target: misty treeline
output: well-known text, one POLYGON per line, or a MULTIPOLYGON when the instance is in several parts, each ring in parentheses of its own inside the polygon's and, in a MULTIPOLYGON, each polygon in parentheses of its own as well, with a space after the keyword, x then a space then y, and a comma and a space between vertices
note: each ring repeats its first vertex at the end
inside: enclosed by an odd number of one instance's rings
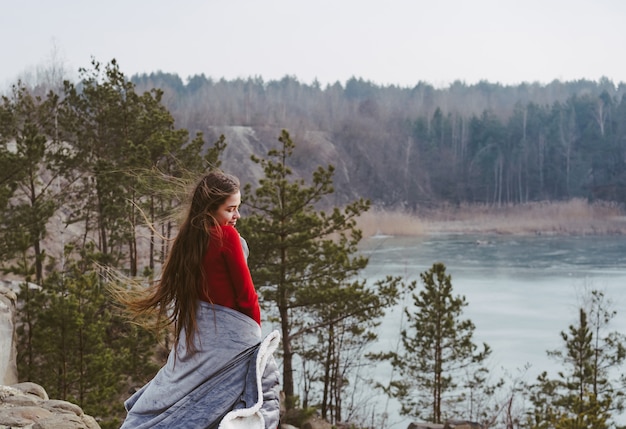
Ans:
MULTIPOLYGON (((264 309, 264 323, 280 325, 283 345, 279 354, 289 415, 283 421, 295 424, 316 411, 332 423, 347 420, 362 428, 382 428, 390 419, 372 397, 377 390, 399 400, 406 416, 434 421, 452 417, 476 419, 488 427, 527 428, 608 428, 623 409, 624 378, 614 375, 626 356, 623 337, 608 328, 614 314, 598 292, 581 309, 578 321, 562 334, 563 348, 551 352, 563 368, 555 377, 543 373, 538 380, 493 380, 485 361, 491 349, 485 344, 480 351, 473 341, 474 324, 463 317, 464 297, 455 296, 442 262, 421 275, 421 282, 405 285, 402 278, 389 276, 372 284, 359 275, 368 262, 357 250, 362 236, 354 221, 371 206, 367 197, 382 204, 418 204, 451 197, 439 194, 438 176, 452 175, 455 167, 441 164, 459 150, 452 142, 472 142, 447 131, 465 123, 470 134, 474 122, 506 132, 509 126, 503 111, 458 117, 436 105, 445 91, 417 85, 431 99, 431 112, 408 119, 409 109, 393 108, 380 93, 411 94, 410 90, 383 88, 358 80, 324 89, 300 84, 292 78, 266 84, 254 79, 260 103, 239 104, 247 81, 211 82, 201 77, 191 79, 186 85, 140 88, 148 78, 128 80, 115 61, 105 65, 95 62, 80 71, 80 82, 32 87, 16 83, 0 104, 0 258, 4 275, 23 282, 19 296, 18 365, 20 379, 40 383, 53 398, 74 401, 107 428, 117 427, 124 414, 122 401, 151 378, 164 359, 172 340, 167 332, 150 332, 128 322, 106 290, 111 286, 145 284, 156 279, 175 232, 185 193, 203 171, 230 163, 229 172, 245 177, 248 164, 255 175, 243 181, 246 216, 238 225, 252 248, 249 263, 264 309), (367 354, 377 337, 377 327, 386 311, 395 306, 403 293, 412 295, 414 305, 404 308, 410 326, 398 333, 402 347, 377 354, 367 354), (215 130, 250 126, 259 138, 250 140, 239 165, 227 157, 232 142, 215 130), (390 363, 400 376, 385 383, 373 381, 373 367, 381 361, 390 363), (414 182, 394 183, 403 167, 394 166, 395 142, 405 142, 404 173, 414 182), (312 131, 328 134, 329 148, 310 138, 312 131), (274 91, 292 94, 281 102, 269 97, 274 91), (393 121, 391 111, 398 113, 396 128, 384 128, 393 121), (301 91, 320 102, 315 109, 301 91), (319 117, 311 131, 308 118, 319 117), (242 92, 227 96, 230 86, 242 92), (331 152, 331 163, 319 156, 331 152), (321 127, 326 124, 338 130, 330 132, 321 127), (209 100, 199 95, 208 90, 209 100)), ((485 197, 470 200, 497 203, 517 201, 516 192, 503 165, 483 174, 485 197)), ((615 136, 615 117, 623 105, 609 96, 603 110, 605 136, 615 136)), ((580 100, 596 113, 603 93, 596 95, 565 96, 569 103, 580 100)), ((512 105, 509 114, 526 117, 548 108, 512 105)), ((486 142, 483 153, 494 155, 486 142)))
MULTIPOLYGON (((261 79, 213 80, 199 74, 184 81, 177 75, 158 72, 132 77, 139 89, 161 88, 164 92, 163 102, 181 127, 215 136, 217 131, 229 137, 229 127, 250 127, 261 148, 263 142, 272 141, 280 128, 287 128, 300 146, 294 155, 296 169, 306 171, 310 164, 331 162, 337 167, 336 192, 342 202, 357 196, 369 198, 374 205, 415 210, 442 202, 499 204, 578 198, 598 199, 626 203, 626 116, 625 83, 616 86, 611 80, 561 82, 556 80, 546 85, 524 83, 514 87, 484 82, 468 85, 458 81, 446 88, 438 89, 421 81, 413 87, 382 86, 357 78, 323 87, 319 83, 305 84, 292 77, 266 82, 261 79)), ((259 150, 252 145, 249 150, 259 150)))

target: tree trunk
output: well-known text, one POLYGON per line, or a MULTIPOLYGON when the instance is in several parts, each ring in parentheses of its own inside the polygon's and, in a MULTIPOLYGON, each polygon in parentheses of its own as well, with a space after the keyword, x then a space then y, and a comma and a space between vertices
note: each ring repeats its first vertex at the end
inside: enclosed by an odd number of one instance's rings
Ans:
POLYGON ((287 307, 284 305, 280 305, 279 310, 281 321, 282 338, 283 358, 283 389, 286 400, 286 409, 288 410, 293 409, 295 405, 293 371, 293 353, 291 349, 291 340, 289 330, 289 324, 290 326, 288 311, 287 307))

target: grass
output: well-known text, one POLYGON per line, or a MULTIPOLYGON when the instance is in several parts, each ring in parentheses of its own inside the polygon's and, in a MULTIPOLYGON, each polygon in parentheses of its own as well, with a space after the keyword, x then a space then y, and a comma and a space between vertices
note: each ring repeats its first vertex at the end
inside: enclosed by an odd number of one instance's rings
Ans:
POLYGON ((626 215, 623 209, 617 204, 609 202, 600 202, 590 203, 583 199, 573 199, 568 201, 556 202, 537 202, 497 207, 485 205, 463 205, 457 206, 445 205, 438 208, 421 211, 419 215, 401 211, 387 211, 379 209, 373 209, 362 215, 358 222, 358 226, 363 232, 364 238, 378 234, 408 236, 425 235, 435 233, 464 233, 534 235, 626 235, 626 215))
POLYGON ((387 235, 416 236, 423 235, 427 233, 426 227, 423 220, 416 216, 406 212, 398 211, 390 211, 374 208, 361 215, 357 222, 358 227, 362 230, 364 238, 376 235, 387 235))

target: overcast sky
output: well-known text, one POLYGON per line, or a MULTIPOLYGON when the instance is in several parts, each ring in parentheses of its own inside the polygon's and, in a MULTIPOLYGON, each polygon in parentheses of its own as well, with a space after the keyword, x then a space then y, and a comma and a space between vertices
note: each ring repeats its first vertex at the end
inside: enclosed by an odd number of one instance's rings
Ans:
POLYGON ((323 85, 356 77, 383 85, 392 84, 411 87, 423 80, 440 88, 458 79, 469 84, 482 80, 510 85, 525 82, 548 83, 553 80, 598 79, 605 76, 617 83, 626 81, 626 1, 620 0, 200 0, 0 0, 0 86, 7 87, 21 75, 50 63, 54 55, 74 78, 79 67, 90 67, 91 57, 104 64, 115 58, 127 77, 137 73, 161 71, 175 73, 184 79, 203 72, 207 77, 233 79, 259 76, 268 82, 289 75, 306 84, 317 80, 323 85))

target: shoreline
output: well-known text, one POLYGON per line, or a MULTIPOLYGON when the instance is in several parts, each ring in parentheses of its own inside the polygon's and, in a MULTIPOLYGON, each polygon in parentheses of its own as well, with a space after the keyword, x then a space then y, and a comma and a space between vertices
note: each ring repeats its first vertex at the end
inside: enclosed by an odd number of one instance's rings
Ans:
POLYGON ((603 202, 590 203, 581 199, 574 199, 569 201, 532 203, 499 207, 490 207, 483 205, 464 205, 456 207, 445 206, 435 209, 425 210, 418 214, 377 209, 364 213, 356 223, 361 230, 364 238, 380 235, 403 236, 421 236, 435 234, 530 235, 570 236, 581 235, 589 236, 626 235, 626 213, 617 203, 603 202))
POLYGON ((500 224, 501 219, 494 218, 489 221, 451 221, 447 222, 425 221, 425 234, 470 234, 493 235, 512 235, 529 236, 533 235, 554 236, 617 236, 626 235, 626 217, 621 218, 592 220, 584 222, 566 222, 553 225, 547 224, 540 225, 530 224, 518 224, 511 227, 506 224, 500 224))

